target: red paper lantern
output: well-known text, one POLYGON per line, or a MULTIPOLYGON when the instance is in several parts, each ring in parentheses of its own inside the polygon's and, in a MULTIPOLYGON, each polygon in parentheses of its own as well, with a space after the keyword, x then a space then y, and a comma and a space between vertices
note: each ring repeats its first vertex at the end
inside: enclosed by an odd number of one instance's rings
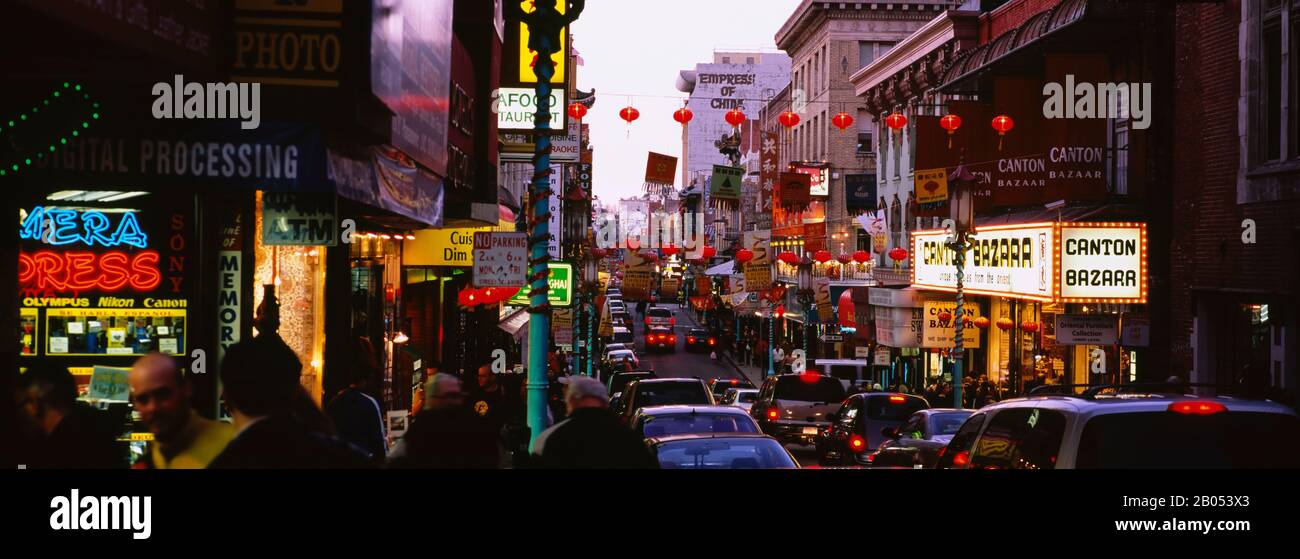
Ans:
POLYGON ((841 295, 838 302, 838 311, 839 324, 844 327, 855 328, 857 327, 856 319, 855 304, 852 299, 853 293, 851 289, 847 289, 841 295))
POLYGON ((978 328, 983 329, 987 328, 991 324, 988 318, 981 316, 975 318, 972 322, 974 326, 978 328))
POLYGON ((588 110, 586 106, 580 103, 573 103, 568 106, 568 115, 575 120, 580 120, 587 114, 588 110))
POLYGON ((848 264, 853 260, 852 256, 847 253, 840 253, 836 258, 839 263, 844 264, 848 264))
POLYGON ((680 250, 678 248, 671 244, 661 249, 665 255, 670 256, 677 254, 680 250))
POLYGON ((705 260, 713 258, 717 252, 715 248, 710 246, 705 246, 702 250, 702 259, 706 259, 705 260))
POLYGON ((871 258, 871 254, 864 250, 857 250, 853 255, 853 260, 858 263, 861 264, 868 262, 871 258))
POLYGON ((792 128, 800 122, 800 118, 798 114, 790 111, 787 111, 780 114, 778 118, 779 123, 788 128, 792 128))
POLYGON ((894 130, 900 130, 907 125, 908 119, 900 113, 894 113, 889 115, 885 118, 885 122, 888 127, 894 130))
POLYGON ((629 124, 639 118, 640 113, 636 108, 629 106, 624 108, 619 112, 619 116, 629 124))
POLYGON ((897 262, 904 260, 908 257, 908 251, 901 247, 897 247, 891 250, 890 250, 888 254, 890 258, 897 262))
POLYGON ((950 150, 952 146, 952 137, 957 129, 959 129, 962 121, 960 117, 954 114, 948 114, 940 118, 940 126, 946 130, 948 134, 948 146, 950 150))
POLYGON ((832 124, 842 131, 846 130, 852 126, 854 122, 854 120, 852 116, 845 112, 840 112, 832 117, 832 124))
POLYGON ((1021 324, 1021 329, 1027 332, 1034 333, 1038 332, 1039 328, 1039 324, 1035 322, 1031 321, 1026 321, 1021 324))
POLYGON ((725 120, 734 127, 739 127, 746 119, 746 115, 738 109, 733 109, 725 114, 725 120))
POLYGON ((815 253, 814 259, 820 263, 825 263, 833 259, 833 255, 828 251, 824 250, 820 250, 815 253))
POLYGON ((950 312, 945 310, 945 311, 940 312, 937 316, 941 323, 945 324, 951 321, 954 315, 950 312))
POLYGON ((684 107, 674 112, 673 115, 674 120, 683 125, 685 125, 693 119, 693 113, 687 108, 684 107))
POLYGON ((779 254, 778 259, 786 263, 792 265, 796 265, 799 261, 799 257, 793 252, 789 251, 785 251, 779 254))
POLYGON ((1008 116, 1004 115, 1000 115, 993 118, 991 125, 999 134, 999 144, 998 146, 999 152, 1002 148, 1003 142, 1003 138, 1007 132, 1011 131, 1014 127, 1014 121, 1008 116))
POLYGON ((461 306, 470 307, 476 306, 482 303, 482 297, 478 290, 474 288, 464 288, 458 294, 458 302, 461 306))
POLYGON ((736 252, 735 261, 743 264, 747 263, 752 260, 754 255, 752 251, 747 249, 741 249, 736 252))
POLYGON ((1011 329, 1014 325, 1014 322, 1008 318, 1004 317, 997 320, 997 327, 1004 331, 1011 329))

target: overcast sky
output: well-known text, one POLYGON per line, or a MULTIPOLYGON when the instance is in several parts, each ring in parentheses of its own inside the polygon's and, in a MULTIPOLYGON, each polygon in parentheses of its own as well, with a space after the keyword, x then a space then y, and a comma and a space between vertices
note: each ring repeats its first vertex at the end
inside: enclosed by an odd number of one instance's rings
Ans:
POLYGON ((583 120, 590 125, 594 157, 594 190, 603 203, 641 194, 648 150, 679 157, 681 153, 681 127, 671 116, 687 96, 674 87, 680 70, 693 69, 696 63, 711 63, 714 50, 775 50, 774 35, 800 2, 796 0, 662 0, 647 2, 628 0, 589 0, 581 17, 572 27, 573 42, 586 64, 578 69, 578 89, 596 89, 597 103, 583 120), (640 111, 641 117, 629 126, 617 115, 629 103, 640 111))

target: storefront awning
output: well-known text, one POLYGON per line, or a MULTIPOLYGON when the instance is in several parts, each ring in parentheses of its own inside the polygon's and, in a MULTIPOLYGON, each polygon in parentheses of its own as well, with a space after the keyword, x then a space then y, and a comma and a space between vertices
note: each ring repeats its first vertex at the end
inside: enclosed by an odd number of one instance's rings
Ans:
POLYGON ((1056 6, 1031 17, 1023 24, 1000 35, 987 43, 966 51, 951 63, 942 76, 940 90, 948 92, 988 70, 993 65, 1010 57, 1027 52, 1028 48, 1097 12, 1105 9, 1108 0, 1065 0, 1056 6))
POLYGON ((508 333, 516 339, 521 339, 527 332, 527 327, 530 317, 527 309, 519 309, 506 317, 499 322, 499 328, 508 333))
POLYGON ((1125 204, 1110 204, 1078 203, 1051 210, 1042 207, 993 215, 976 216, 976 227, 982 227, 1031 223, 1056 222, 1068 223, 1086 221, 1146 221, 1148 215, 1140 206, 1125 204))

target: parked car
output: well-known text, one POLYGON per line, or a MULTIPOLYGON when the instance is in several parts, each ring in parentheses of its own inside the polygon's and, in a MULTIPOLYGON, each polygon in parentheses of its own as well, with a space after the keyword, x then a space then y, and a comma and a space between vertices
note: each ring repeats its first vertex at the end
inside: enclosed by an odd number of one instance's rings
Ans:
POLYGON ((632 315, 625 311, 619 311, 611 314, 612 323, 617 327, 621 327, 631 331, 634 323, 632 315))
POLYGON ((635 416, 631 425, 634 432, 644 438, 659 437, 687 434, 710 433, 720 434, 729 433, 752 433, 757 434, 761 432, 756 422, 742 410, 734 407, 721 405, 705 406, 671 405, 665 406, 643 407, 635 416))
POLYGON ((1294 410, 1274 402, 1222 396, 1196 396, 1166 387, 1151 389, 1137 384, 1120 387, 1095 387, 1079 395, 1047 395, 1013 399, 983 407, 967 419, 939 458, 938 468, 1033 469, 1104 468, 1108 469, 1265 468, 1300 468, 1300 447, 1288 442, 1300 440, 1300 420, 1294 410))
POLYGON ((660 326, 671 327, 675 325, 675 317, 673 311, 667 307, 655 306, 646 310, 645 315, 645 324, 648 326, 660 326))
POLYGON ((936 464, 940 454, 967 418, 974 413, 975 410, 946 408, 931 408, 914 412, 899 428, 882 428, 885 439, 867 459, 873 467, 895 466, 933 468, 936 464))
POLYGON ((657 349, 675 352, 677 339, 671 328, 663 327, 655 327, 651 326, 647 331, 645 338, 645 350, 648 352, 657 349))
POLYGON ((617 326, 613 327, 613 333, 610 339, 610 343, 625 343, 630 344, 634 343, 634 337, 631 329, 617 326))
POLYGON ((747 413, 752 409, 753 404, 757 398, 759 390, 750 388, 728 388, 720 401, 720 405, 727 405, 734 406, 743 410, 747 413))
POLYGON ((709 352, 716 348, 717 342, 717 338, 710 335, 707 330, 697 328, 688 330, 686 339, 685 348, 688 351, 698 351, 709 352))
POLYGON ((605 345, 604 350, 607 358, 609 353, 619 350, 635 350, 634 344, 618 343, 614 343, 605 345))
POLYGON ((827 416, 836 410, 845 399, 847 382, 828 376, 808 372, 801 374, 786 374, 767 377, 751 410, 751 414, 766 434, 773 436, 783 443, 814 444, 822 431, 830 422, 827 416))
POLYGON ((720 400, 729 388, 755 388, 751 382, 742 378, 719 378, 710 379, 708 383, 711 392, 716 400, 720 400))
POLYGON ((851 395, 828 418, 831 422, 817 439, 817 453, 821 465, 870 465, 875 451, 883 444, 917 411, 929 408, 928 402, 922 397, 908 394, 881 392, 871 392, 851 395))
POLYGON ((624 392, 623 420, 625 424, 630 425, 637 412, 644 407, 670 405, 711 405, 715 403, 704 382, 698 379, 684 378, 655 378, 634 381, 627 386, 624 392))
POLYGON ((655 374, 650 371, 634 371, 630 372, 616 372, 610 375, 607 382, 607 387, 611 397, 624 391, 628 384, 636 380, 655 378, 655 374))
POLYGON ((794 469, 799 467, 798 462, 776 439, 759 434, 696 434, 649 438, 646 444, 657 457, 661 468, 668 469, 794 469))
POLYGON ((623 350, 616 350, 608 353, 605 365, 608 372, 615 372, 627 370, 627 363, 631 362, 631 368, 636 369, 640 367, 639 360, 631 349, 625 349, 623 350))

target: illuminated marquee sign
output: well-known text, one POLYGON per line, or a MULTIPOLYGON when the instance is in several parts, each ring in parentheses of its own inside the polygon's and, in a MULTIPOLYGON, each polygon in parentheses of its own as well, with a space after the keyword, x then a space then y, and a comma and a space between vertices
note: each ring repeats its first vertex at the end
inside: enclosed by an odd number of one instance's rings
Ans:
POLYGON ((68 209, 47 209, 41 206, 36 206, 23 221, 20 228, 20 238, 27 240, 38 240, 51 245, 59 246, 77 243, 93 246, 113 247, 127 245, 142 249, 148 247, 148 238, 142 231, 134 213, 130 212, 124 213, 113 232, 109 233, 111 221, 105 213, 97 211, 79 211, 68 209))
POLYGON ((85 251, 67 251, 61 252, 42 250, 31 254, 20 252, 18 269, 19 287, 60 291, 116 291, 128 286, 135 291, 149 291, 159 286, 162 278, 158 268, 159 256, 158 252, 150 250, 129 254, 118 251, 100 253, 85 251))
MULTIPOLYGON (((1148 295, 1146 225, 1141 223, 1044 223, 977 228, 966 254, 963 282, 964 292, 1046 302, 1069 303, 1097 302, 1144 304, 1148 295)), ((941 291, 956 292, 956 252, 947 245, 948 234, 944 230, 914 231, 912 238, 914 261, 911 285, 941 291)))

